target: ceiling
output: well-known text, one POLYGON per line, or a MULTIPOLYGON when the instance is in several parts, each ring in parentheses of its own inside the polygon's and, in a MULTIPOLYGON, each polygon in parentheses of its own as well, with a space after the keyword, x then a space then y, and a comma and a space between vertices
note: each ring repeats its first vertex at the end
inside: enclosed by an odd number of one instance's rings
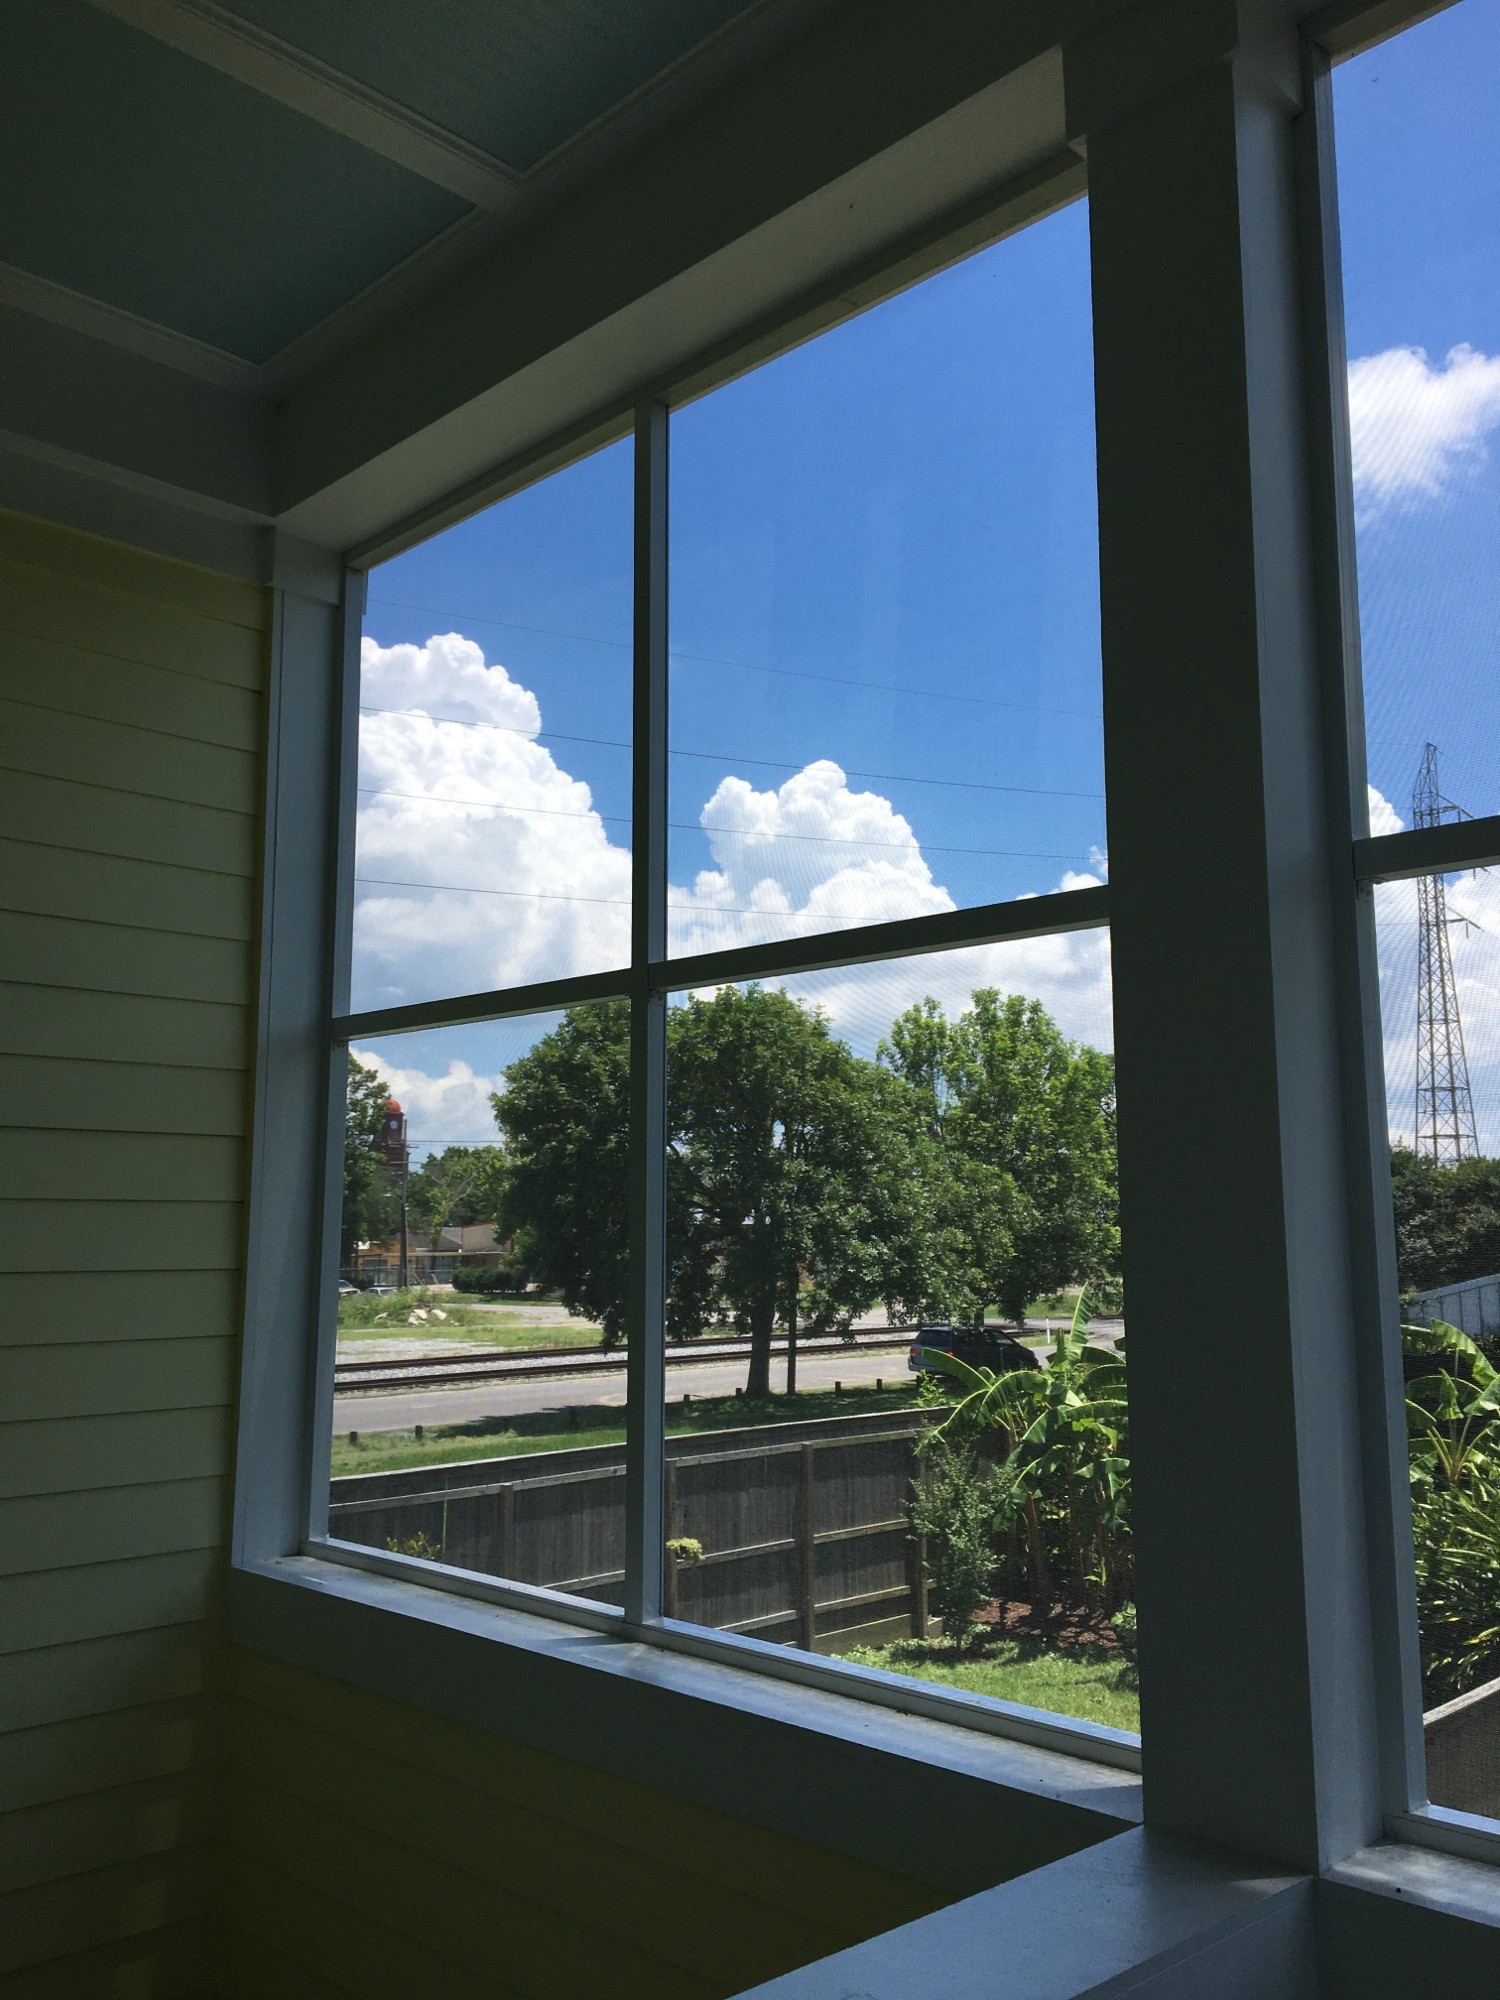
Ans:
POLYGON ((424 276, 432 281, 751 59, 817 11, 811 0, 433 0, 0 0, 0 177, 15 198, 0 206, 0 302, 102 336, 226 383, 295 376, 285 364, 317 333, 362 328, 424 276))

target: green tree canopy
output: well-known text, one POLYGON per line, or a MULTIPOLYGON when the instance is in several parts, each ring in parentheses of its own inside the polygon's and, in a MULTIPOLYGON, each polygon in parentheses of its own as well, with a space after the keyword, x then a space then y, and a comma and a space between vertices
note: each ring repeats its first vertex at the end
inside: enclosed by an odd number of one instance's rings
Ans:
POLYGON ((728 988, 674 1011, 669 1032, 669 1259, 673 1332, 695 1332, 709 1312, 729 1318, 751 1341, 748 1393, 768 1392, 773 1331, 844 1331, 855 1316, 908 1283, 914 1179, 900 1112, 886 1077, 831 1033, 825 1018, 776 990, 728 988))
POLYGON ((921 1125, 936 1138, 925 1158, 935 1181, 927 1202, 937 1221, 931 1256, 933 1304, 956 1317, 976 1316, 993 1300, 1007 1317, 1020 1320, 1030 1299, 1070 1283, 1115 1274, 1119 1265, 1113 1061, 1100 1051, 1066 1040, 1040 1002, 980 988, 967 1011, 950 1023, 930 997, 898 1018, 879 1058, 906 1085, 921 1125))
POLYGON ((625 1332, 628 1158, 629 1012, 624 1002, 570 1008, 557 1026, 508 1067, 505 1088, 491 1099, 505 1143, 506 1167, 498 1217, 501 1232, 516 1238, 520 1262, 542 1286, 559 1290, 569 1309, 601 1324, 606 1343, 614 1344, 625 1332))
MULTIPOLYGON (((751 1340, 750 1392, 767 1391, 773 1333, 842 1331, 879 1300, 899 1314, 977 1317, 992 1300, 1017 1317, 1034 1294, 1117 1268, 1112 1065, 1108 1057, 1066 1041, 1040 1005, 983 991, 954 1023, 930 1000, 900 1017, 875 1063, 856 1056, 821 1015, 776 990, 724 988, 671 1010, 668 1022, 667 1327, 675 1337, 692 1337, 713 1323, 734 1325, 751 1340)), ((624 1005, 577 1007, 512 1066, 493 1106, 506 1143, 499 1226, 515 1236, 526 1267, 617 1341, 626 1329, 629 1025, 624 1005)))
POLYGON ((442 1229, 470 1224, 496 1222, 503 1193, 505 1154, 499 1145, 483 1146, 452 1145, 437 1153, 430 1153, 408 1179, 408 1204, 411 1221, 435 1243, 442 1229))
MULTIPOLYGON (((913 1179, 894 1079, 855 1056, 818 1015, 778 992, 726 988, 711 999, 694 999, 669 1015, 668 1331, 691 1338, 715 1320, 732 1322, 751 1339, 750 1391, 768 1390, 773 1329, 820 1331, 846 1327, 855 1315, 906 1285, 913 1179)), ((508 1071, 506 1089, 493 1100, 509 1158, 500 1216, 537 1277, 560 1288, 570 1308, 599 1320, 611 1342, 625 1331, 628 1017, 623 1006, 575 1008, 508 1071)))
POLYGON ((389 1237, 398 1226, 398 1202, 388 1165, 373 1144, 384 1122, 390 1095, 389 1086, 376 1070, 360 1063, 351 1053, 348 1058, 343 1187, 340 1239, 340 1262, 348 1266, 358 1244, 389 1237))
POLYGON ((1404 1148, 1393 1148, 1391 1158, 1399 1279, 1402 1290, 1424 1291, 1500 1272, 1500 1159, 1482 1156, 1447 1165, 1404 1148))

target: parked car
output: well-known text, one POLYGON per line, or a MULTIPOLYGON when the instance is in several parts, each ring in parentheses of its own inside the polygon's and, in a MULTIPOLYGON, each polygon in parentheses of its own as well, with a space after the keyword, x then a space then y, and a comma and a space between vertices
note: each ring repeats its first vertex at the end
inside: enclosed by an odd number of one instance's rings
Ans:
POLYGON ((934 1372, 929 1357, 934 1351, 950 1354, 972 1366, 989 1368, 997 1373, 1039 1369, 1042 1364, 1036 1352, 995 1326, 955 1328, 947 1324, 939 1323, 919 1328, 909 1351, 908 1367, 911 1372, 934 1372))
POLYGON ((361 1288, 346 1280, 341 1279, 338 1284, 338 1292, 340 1296, 358 1294, 361 1288))

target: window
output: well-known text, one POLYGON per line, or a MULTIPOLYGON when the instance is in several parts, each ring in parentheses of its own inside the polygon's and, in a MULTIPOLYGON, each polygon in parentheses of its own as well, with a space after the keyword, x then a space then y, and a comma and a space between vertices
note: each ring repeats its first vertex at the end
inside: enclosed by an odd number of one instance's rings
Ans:
POLYGON ((353 1009, 336 1030, 347 1065, 328 1527, 337 1542, 617 1607, 664 1630, 709 1629, 1130 1731, 1137 1727, 1110 996, 1086 209, 1076 205, 644 428, 635 445, 642 511, 664 595, 631 672, 631 444, 623 439, 386 565, 372 577, 363 632, 352 910, 353 1009))
POLYGON ((1394 1203, 1401 1365, 1413 1540, 1399 1556, 1414 1571, 1427 1795, 1434 1804, 1500 1819, 1483 1734, 1500 1698, 1500 1457, 1488 1399, 1500 1347, 1499 1056, 1493 871, 1463 865, 1493 857, 1483 820, 1500 806, 1495 756, 1500 727, 1493 654, 1500 625, 1500 489, 1492 445, 1500 414, 1500 288, 1495 275, 1500 177, 1488 116, 1500 70, 1496 12, 1478 0, 1461 3, 1342 66, 1334 80, 1365 726, 1369 824, 1368 873, 1375 878, 1373 944, 1383 1033, 1384 1123, 1394 1203))

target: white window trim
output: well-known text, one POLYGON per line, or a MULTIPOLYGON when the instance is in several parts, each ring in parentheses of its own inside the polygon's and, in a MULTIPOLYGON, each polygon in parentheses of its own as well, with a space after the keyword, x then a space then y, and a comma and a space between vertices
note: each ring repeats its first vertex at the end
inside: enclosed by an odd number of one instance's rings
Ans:
MULTIPOLYGON (((626 1661, 641 1686, 682 1692, 679 1674, 719 1675, 725 1714, 745 1712, 745 1662, 753 1658, 759 1683, 784 1687, 787 1702, 833 1700, 842 1719, 835 1734, 861 1741, 875 1712, 903 1710, 943 1729, 949 1721, 1011 1740, 1016 1754, 1064 1755, 1084 1783, 1107 1771, 1115 1789, 1139 1753, 1115 1733, 660 1622, 649 1589, 637 1589, 625 1615, 486 1579, 446 1573, 436 1592, 417 1560, 339 1545, 327 1537, 326 1435, 331 1421, 333 1310, 322 1276, 335 1226, 337 1135, 341 1126, 342 1078, 329 1040, 329 993, 347 1010, 347 912, 352 815, 333 811, 328 774, 351 771, 363 567, 625 430, 633 419, 644 471, 637 501, 638 574, 656 580, 638 596, 637 690, 664 672, 663 409, 673 385, 648 382, 636 401, 589 417, 463 495, 409 518, 380 543, 352 551, 339 604, 306 565, 276 594, 247 1331, 231 1588, 235 1633, 246 1643, 328 1665, 405 1700, 434 1698, 427 1676, 412 1675, 414 1634, 439 1635, 457 1622, 504 1658, 543 1601, 549 1646, 526 1642, 529 1657, 577 1664, 580 1633, 592 1634, 587 1661, 616 1674, 626 1661), (313 1599, 360 1615, 358 1648, 309 1642, 299 1634, 313 1599)), ((1369 1839, 1368 1789, 1381 1798, 1390 1837, 1500 1860, 1500 1837, 1485 1824, 1420 1805, 1420 1708, 1411 1668, 1416 1657, 1410 1578, 1402 1579, 1402 1489, 1390 1421, 1394 1271, 1373 1124, 1379 1036, 1372 1044, 1370 982, 1374 978, 1368 894, 1346 894, 1352 874, 1362 884, 1432 866, 1500 860, 1500 819, 1371 841, 1365 820, 1358 728, 1328 732, 1326 770, 1310 782, 1331 815, 1326 854, 1336 937, 1318 1006, 1341 1040, 1343 1137, 1364 1121, 1364 1139, 1352 1147, 1345 1190, 1355 1239, 1373 1247, 1377 1310, 1366 1313, 1355 1344, 1383 1385, 1358 1411, 1357 1471, 1345 1457, 1329 1477, 1355 1492, 1373 1552, 1362 1572, 1358 1550, 1309 1550, 1311 1489, 1300 1500, 1311 1603, 1370 1589, 1384 1617, 1352 1647, 1361 1653, 1379 1714, 1359 1769, 1336 1785, 1342 1804, 1326 1811, 1327 1856, 1348 1853, 1361 1826, 1369 1839)), ((1258 441, 1258 480, 1242 514, 1241 547, 1278 574, 1302 622, 1301 642, 1322 654, 1316 677, 1328 715, 1350 716, 1358 724, 1357 627, 1326 87, 1328 53, 1343 56, 1358 43, 1350 5, 1326 11, 1321 48, 1310 48, 1300 80, 1282 38, 1269 55, 1235 47, 1232 6, 1208 8, 1193 19, 1201 41, 1186 87, 1216 67, 1235 74, 1237 137, 1245 143, 1235 169, 1248 185, 1246 213, 1283 219, 1243 252, 1264 286, 1256 309, 1281 325, 1249 326, 1248 342, 1288 357, 1307 406, 1269 449, 1258 441), (1302 93, 1296 160, 1276 154, 1275 94, 1302 93), (1296 298, 1287 290, 1289 261, 1301 258, 1296 298), (1285 520, 1306 504, 1300 525, 1277 541, 1285 520)), ((1140 63, 1119 62, 1128 26, 1107 28, 1068 56, 1069 116, 1080 146, 1086 135, 1111 164, 1128 156, 1154 117, 1170 125, 1159 83, 1143 89, 1140 63)), ((642 893, 632 967, 604 983, 634 999, 659 998, 688 968, 681 961, 664 967, 661 941, 648 922, 664 887, 664 841, 638 839, 636 861, 642 893)), ((1079 166, 1071 155, 1028 171, 986 206, 994 237, 1079 193, 1079 166)), ((660 1441, 661 1383, 647 1341, 632 1341, 629 1402, 637 1439, 660 1441)), ((984 236, 971 213, 949 234, 891 247, 903 284, 943 262, 949 245, 966 255, 984 236)), ((856 307, 846 273, 787 311, 787 340, 805 337, 856 307)), ((1007 930, 1015 914, 962 912, 920 944, 914 927, 895 949, 948 948, 1007 930)), ((638 726, 638 834, 659 811, 663 743, 638 726)), ((630 1502, 632 1544, 642 1551, 659 1542, 660 1479, 641 1479, 638 1453, 630 1502)), ((788 969, 792 946, 716 956, 693 980, 749 975, 754 969, 788 969)), ((676 380, 696 393, 768 351, 767 328, 740 354, 711 357, 676 380)), ((847 958, 848 936, 806 947, 806 963, 886 956, 892 944, 869 938, 847 958)), ((344 1012, 343 1032, 440 1017, 433 1009, 353 1017, 344 1012)), ((1154 1726, 1169 1765, 1173 1730, 1165 1673, 1154 1726)), ((1293 1397, 1274 1418, 1291 1450, 1305 1453, 1293 1397)), ((636 1314, 650 1318, 651 1256, 639 1256, 636 1314)), ((1109 531, 1111 480, 1101 448, 1101 542, 1109 531)), ((1082 922, 1105 922, 1119 889, 1101 892, 1082 922)), ((1381 33, 1393 32, 1391 5, 1362 11, 1381 33)), ((1179 1824, 1194 1822, 1191 1786, 1168 1815, 1179 1824)), ((536 988, 503 1003, 508 1013, 543 1003, 536 988)), ((643 1030, 647 1055, 660 1062, 660 1028, 643 1030)), ((1312 1713, 1327 1716, 1335 1698, 1313 1690, 1312 1713)), ((1272 1837, 1257 1825, 1240 1827, 1245 1845, 1272 1837)), ((1289 717, 1305 689, 1280 696, 1289 717)), ((871 267, 857 304, 874 297, 871 267)))

